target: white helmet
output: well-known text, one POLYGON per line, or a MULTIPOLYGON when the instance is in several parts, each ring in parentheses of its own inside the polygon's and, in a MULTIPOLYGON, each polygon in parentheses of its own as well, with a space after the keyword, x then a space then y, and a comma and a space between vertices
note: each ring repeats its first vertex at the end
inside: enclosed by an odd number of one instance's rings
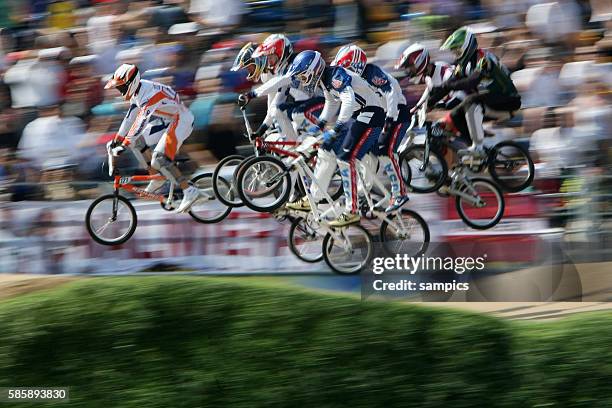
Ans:
POLYGON ((404 50, 395 67, 396 70, 404 70, 412 77, 422 75, 430 61, 430 57, 427 49, 419 43, 414 43, 404 50))
POLYGON ((129 100, 135 93, 140 83, 140 74, 138 69, 135 65, 129 64, 123 64, 118 67, 113 76, 107 83, 103 89, 117 88, 122 95, 124 96, 125 100, 129 100))

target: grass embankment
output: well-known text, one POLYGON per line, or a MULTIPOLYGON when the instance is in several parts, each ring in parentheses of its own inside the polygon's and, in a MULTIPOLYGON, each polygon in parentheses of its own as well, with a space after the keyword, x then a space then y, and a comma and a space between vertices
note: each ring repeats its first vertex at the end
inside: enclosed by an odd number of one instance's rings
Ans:
MULTIPOLYGON (((392 302, 363 302, 351 296, 311 292, 252 280, 174 277, 119 278, 83 279, 43 292, 20 296, 0 302, 0 386, 70 386, 71 407, 271 407, 519 407, 542 406, 569 407, 612 407, 612 315, 586 314, 547 324, 519 323, 471 313, 392 302)), ((19 407, 42 405, 35 403, 19 403, 19 407)))

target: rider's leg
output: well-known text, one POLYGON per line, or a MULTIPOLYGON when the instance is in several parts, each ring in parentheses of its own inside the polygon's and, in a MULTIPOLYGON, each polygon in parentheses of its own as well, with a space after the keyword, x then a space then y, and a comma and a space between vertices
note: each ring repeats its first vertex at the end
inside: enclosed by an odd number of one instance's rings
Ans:
POLYGON ((484 141, 484 134, 483 121, 484 117, 482 104, 478 103, 470 104, 466 109, 465 116, 468 129, 470 136, 471 136, 472 144, 468 150, 475 152, 482 150, 482 145, 484 141))
POLYGON ((341 227, 352 223, 359 222, 358 189, 357 160, 360 160, 367 152, 371 150, 378 138, 378 134, 372 126, 356 120, 351 127, 338 156, 338 164, 343 182, 346 208, 345 213, 329 224, 332 226, 341 227))
MULTIPOLYGON (((343 140, 348 131, 344 131, 337 136, 336 140, 328 144, 323 144, 318 151, 317 156, 317 161, 313 171, 316 182, 312 182, 310 186, 310 192, 316 202, 321 202, 324 198, 324 192, 328 190, 330 184, 337 166, 336 154, 341 148, 343 140)), ((310 210, 310 204, 306 198, 294 201, 287 204, 287 208, 299 210, 310 210)))
MULTIPOLYGON (((134 144, 140 155, 136 155, 140 163, 142 161, 147 165, 143 166, 148 169, 150 175, 158 173, 158 170, 148 164, 152 163, 153 153, 149 146, 157 145, 157 144, 167 129, 170 124, 158 119, 157 121, 146 126, 141 137, 140 136, 134 144)), ((145 189, 148 192, 152 193, 156 191, 165 184, 165 180, 161 179, 162 180, 151 180, 145 189)))
POLYGON ((130 145, 129 145, 134 155, 141 166, 145 169, 149 169, 149 165, 151 156, 151 153, 149 148, 145 141, 144 137, 141 136, 134 139, 130 145))
POLYGON ((193 128, 193 116, 189 110, 183 109, 177 116, 160 139, 154 150, 151 165, 169 180, 178 184, 183 191, 184 195, 183 199, 176 212, 186 212, 194 202, 199 198, 200 194, 198 189, 191 185, 178 168, 173 162, 176 154, 178 150, 186 138, 190 135, 193 128))
POLYGON ((391 200, 386 210, 388 212, 398 209, 408 201, 407 189, 402 176, 399 164, 399 158, 397 153, 397 149, 408 127, 409 123, 395 123, 390 132, 390 136, 385 139, 383 145, 379 144, 378 153, 379 151, 379 160, 384 171, 390 181, 391 187, 391 200))

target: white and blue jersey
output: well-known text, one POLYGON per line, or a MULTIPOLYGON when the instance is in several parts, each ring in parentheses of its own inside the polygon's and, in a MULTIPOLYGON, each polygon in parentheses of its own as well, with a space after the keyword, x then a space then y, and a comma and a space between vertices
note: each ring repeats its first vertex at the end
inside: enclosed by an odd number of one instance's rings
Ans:
POLYGON ((320 119, 328 122, 336 111, 340 109, 337 119, 335 129, 338 132, 348 125, 351 118, 366 125, 376 128, 384 126, 384 113, 386 105, 381 96, 367 81, 358 75, 341 67, 326 67, 320 80, 326 102, 320 119))
POLYGON ((292 59, 291 57, 284 67, 280 67, 277 74, 263 73, 261 77, 263 84, 254 90, 255 97, 267 95, 268 99, 268 111, 263 123, 266 127, 270 127, 275 119, 278 122, 284 135, 291 139, 295 139, 297 136, 288 122, 292 117, 292 111, 288 109, 297 106, 305 106, 304 111, 312 114, 306 115, 307 119, 312 121, 317 119, 313 115, 317 114, 321 109, 312 111, 311 107, 320 104, 320 100, 312 100, 317 96, 321 97, 322 93, 319 91, 318 95, 310 95, 301 89, 292 86, 290 77, 286 76, 286 72, 291 63, 292 59), (289 96, 293 97, 294 103, 287 102, 289 96))
POLYGON ((373 64, 367 64, 362 74, 362 78, 370 85, 384 102, 384 104, 386 111, 386 116, 394 121, 398 120, 399 104, 406 104, 406 100, 396 79, 379 67, 373 64))

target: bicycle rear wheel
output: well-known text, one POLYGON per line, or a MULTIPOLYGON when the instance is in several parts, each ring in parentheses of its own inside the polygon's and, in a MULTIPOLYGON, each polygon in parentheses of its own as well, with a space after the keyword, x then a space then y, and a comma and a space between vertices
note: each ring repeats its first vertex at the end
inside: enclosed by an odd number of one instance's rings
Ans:
POLYGON ((489 155, 489 172, 496 183, 504 190, 510 192, 516 192, 521 191, 526 188, 532 183, 535 172, 535 166, 527 150, 515 142, 509 141, 505 141, 495 145, 489 155))
POLYGON ((479 203, 474 203, 467 199, 461 196, 456 196, 456 209, 459 215, 466 224, 472 228, 482 230, 490 228, 496 225, 500 221, 503 216, 505 205, 504 197, 500 189, 495 184, 488 180, 483 178, 474 178, 470 180, 475 192, 471 194, 464 185, 462 192, 473 197, 479 203))
POLYGON ((335 234, 327 233, 323 241, 323 257, 328 266, 335 272, 342 275, 357 274, 370 263, 373 257, 373 250, 372 237, 368 231, 359 224, 354 224, 337 230, 335 234))
MULTIPOLYGON (((189 211, 189 215, 197 222, 206 224, 210 224, 219 222, 227 217, 233 208, 226 205, 220 201, 214 191, 213 184, 213 177, 212 173, 203 173, 191 179, 191 182, 200 192, 203 196, 194 203, 189 211)), ((219 175, 217 179, 217 184, 221 195, 228 197, 231 200, 233 196, 230 183, 219 175)))
POLYGON ((135 231, 137 224, 137 217, 136 212, 132 204, 123 196, 113 194, 109 194, 100 197, 93 201, 86 212, 85 221, 87 230, 93 240, 102 245, 119 245, 124 243, 129 240, 135 231))
POLYGON ((235 172, 239 165, 245 160, 244 156, 238 155, 233 155, 223 158, 217 165, 213 173, 213 186, 214 192, 220 202, 228 206, 235 207, 243 206, 244 204, 240 199, 235 189, 235 172), (226 182, 230 183, 231 189, 226 188, 226 182), (225 181, 220 181, 218 177, 222 177, 225 181))

